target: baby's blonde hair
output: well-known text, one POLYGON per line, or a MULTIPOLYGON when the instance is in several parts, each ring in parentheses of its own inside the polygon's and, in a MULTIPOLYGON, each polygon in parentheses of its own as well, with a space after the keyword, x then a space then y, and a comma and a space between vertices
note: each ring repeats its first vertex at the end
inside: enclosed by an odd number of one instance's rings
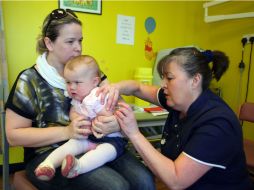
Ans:
POLYGON ((88 55, 82 55, 75 57, 68 61, 65 66, 65 69, 73 70, 78 69, 83 69, 84 74, 91 74, 91 76, 98 77, 100 77, 100 69, 98 64, 96 60, 92 56, 88 55))

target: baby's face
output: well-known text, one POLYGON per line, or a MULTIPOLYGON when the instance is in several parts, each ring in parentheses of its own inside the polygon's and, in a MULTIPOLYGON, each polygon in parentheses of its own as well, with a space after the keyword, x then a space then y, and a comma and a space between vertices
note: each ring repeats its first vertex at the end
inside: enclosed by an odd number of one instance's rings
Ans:
POLYGON ((78 70, 68 70, 67 68, 64 72, 64 77, 66 81, 67 89, 68 93, 70 97, 77 100, 81 102, 84 98, 86 96, 87 96, 94 87, 93 79, 87 75, 86 75, 78 70))

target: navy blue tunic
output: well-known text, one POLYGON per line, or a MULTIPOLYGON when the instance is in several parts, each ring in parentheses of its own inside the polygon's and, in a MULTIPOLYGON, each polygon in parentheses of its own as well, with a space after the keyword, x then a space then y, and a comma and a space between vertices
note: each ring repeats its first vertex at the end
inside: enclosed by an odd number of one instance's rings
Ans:
POLYGON ((211 166, 213 168, 210 170, 196 182, 187 189, 204 190, 246 190, 251 189, 251 184, 246 167, 245 155, 243 149, 243 140, 241 127, 237 117, 228 105, 219 97, 209 90, 204 91, 190 106, 187 112, 187 116, 179 120, 179 112, 174 110, 167 105, 165 96, 161 88, 158 93, 158 99, 161 105, 170 112, 166 121, 161 142, 161 150, 164 155, 173 160, 175 160, 182 152, 190 158, 200 163, 211 166))

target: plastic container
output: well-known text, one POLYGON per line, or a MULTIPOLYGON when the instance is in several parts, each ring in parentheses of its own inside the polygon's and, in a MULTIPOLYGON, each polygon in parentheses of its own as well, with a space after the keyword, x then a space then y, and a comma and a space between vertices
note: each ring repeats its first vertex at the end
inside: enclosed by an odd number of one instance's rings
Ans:
MULTIPOLYGON (((152 68, 146 67, 141 67, 136 69, 134 75, 134 79, 138 81, 143 84, 151 85, 152 83, 152 79, 153 77, 152 72, 152 68)), ((146 107, 150 105, 150 103, 135 97, 134 101, 136 106, 145 107, 146 107)))

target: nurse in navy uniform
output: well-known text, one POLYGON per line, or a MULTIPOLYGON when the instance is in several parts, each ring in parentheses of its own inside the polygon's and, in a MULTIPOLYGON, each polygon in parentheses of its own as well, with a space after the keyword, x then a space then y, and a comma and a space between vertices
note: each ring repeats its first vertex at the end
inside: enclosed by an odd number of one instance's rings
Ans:
POLYGON ((243 147, 243 137, 241 127, 237 117, 228 105, 218 96, 209 90, 210 83, 213 78, 218 81, 228 68, 229 62, 228 58, 222 51, 212 51, 208 50, 204 51, 191 47, 186 48, 177 48, 160 60, 157 69, 162 79, 162 87, 141 84, 136 81, 123 81, 102 87, 100 91, 103 94, 110 92, 112 97, 108 100, 108 107, 110 108, 115 105, 118 95, 133 95, 137 97, 163 107, 170 112, 166 121, 161 141, 161 152, 157 151, 149 142, 138 129, 137 123, 133 112, 130 106, 125 103, 119 103, 119 108, 116 112, 117 118, 123 131, 128 137, 142 158, 153 173, 165 183, 167 187, 171 189, 218 190, 248 190, 253 188, 246 167, 246 162, 243 147))

